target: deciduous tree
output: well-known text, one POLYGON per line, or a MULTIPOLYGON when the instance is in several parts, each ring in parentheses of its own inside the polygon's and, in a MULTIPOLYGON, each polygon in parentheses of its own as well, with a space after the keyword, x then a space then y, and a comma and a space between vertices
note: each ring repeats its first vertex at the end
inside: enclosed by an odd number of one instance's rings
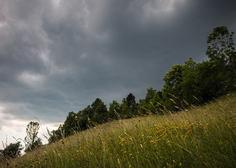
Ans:
POLYGON ((109 108, 108 114, 109 118, 114 119, 118 119, 118 117, 116 113, 115 114, 115 110, 118 114, 120 114, 122 109, 120 108, 120 104, 116 101, 114 99, 112 103, 110 103, 109 108))
POLYGON ((162 89, 163 98, 164 102, 164 106, 168 109, 173 110, 178 110, 174 107, 177 106, 178 106, 180 102, 181 99, 182 101, 181 88, 180 83, 182 82, 182 78, 183 66, 184 65, 174 64, 171 69, 166 72, 163 79, 165 82, 162 89))
POLYGON ((41 139, 37 136, 38 134, 39 129, 40 127, 38 122, 34 122, 32 121, 27 125, 26 132, 27 136, 25 137, 26 147, 25 152, 31 151, 37 147, 39 147, 43 144, 42 143, 41 139))
POLYGON ((66 138, 68 136, 74 134, 74 132, 79 130, 79 126, 77 120, 78 117, 77 114, 72 111, 73 112, 69 112, 67 117, 63 125, 63 133, 66 138))
POLYGON ((97 98, 91 105, 92 111, 93 109, 93 114, 92 121, 99 123, 102 123, 107 121, 108 117, 108 113, 106 105, 102 101, 100 98, 97 98))
POLYGON ((223 73, 225 80, 222 79, 219 85, 223 84, 228 89, 226 90, 231 90, 234 86, 236 79, 236 54, 233 41, 233 36, 234 32, 229 33, 229 32, 226 26, 218 26, 214 28, 212 34, 211 32, 207 38, 207 43, 212 45, 208 45, 206 53, 208 56, 211 62, 214 62, 217 67, 219 72, 223 73))

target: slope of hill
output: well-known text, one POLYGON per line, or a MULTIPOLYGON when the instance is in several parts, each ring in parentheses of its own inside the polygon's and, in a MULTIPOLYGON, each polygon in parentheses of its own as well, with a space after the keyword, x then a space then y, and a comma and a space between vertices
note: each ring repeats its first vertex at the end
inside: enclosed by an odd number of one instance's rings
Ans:
POLYGON ((178 113, 173 113, 166 111, 166 115, 151 115, 129 119, 115 121, 103 124, 71 136, 67 138, 63 138, 57 142, 29 153, 19 158, 0 162, 0 167, 69 167, 128 167, 126 168, 134 167, 138 168, 149 167, 188 167, 236 167, 236 93, 234 92, 220 98, 213 102, 197 107, 193 106, 189 109, 185 109, 178 113))

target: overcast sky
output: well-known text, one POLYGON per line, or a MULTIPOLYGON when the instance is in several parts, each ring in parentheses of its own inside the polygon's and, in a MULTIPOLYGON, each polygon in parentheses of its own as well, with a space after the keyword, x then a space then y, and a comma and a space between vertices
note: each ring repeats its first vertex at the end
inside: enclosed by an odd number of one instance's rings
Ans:
POLYGON ((2 141, 6 143, 15 142, 12 136, 23 139, 26 135, 26 126, 31 121, 36 121, 36 116, 40 121, 41 127, 40 136, 46 133, 46 126, 51 130, 56 128, 65 121, 66 117, 70 111, 78 112, 92 103, 96 98, 100 98, 108 106, 114 99, 119 102, 131 92, 135 97, 137 102, 145 97, 147 88, 152 87, 157 90, 162 90, 164 73, 170 69, 173 64, 182 64, 191 56, 196 63, 207 59, 205 52, 207 48, 207 36, 212 32, 214 27, 225 25, 230 31, 236 31, 236 0, 230 0, 0 0, 0 139, 2 148, 2 141))

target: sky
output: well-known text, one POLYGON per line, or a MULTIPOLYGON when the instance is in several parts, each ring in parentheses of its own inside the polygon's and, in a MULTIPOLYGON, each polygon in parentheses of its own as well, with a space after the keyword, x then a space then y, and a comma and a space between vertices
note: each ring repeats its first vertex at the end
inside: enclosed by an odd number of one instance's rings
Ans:
MULTIPOLYGON (((47 134, 46 126, 51 132, 64 122, 69 112, 78 112, 94 102, 95 98, 99 98, 108 106, 114 99, 120 103, 130 92, 134 95, 137 102, 145 97, 148 88, 152 87, 158 91, 162 90, 164 74, 175 64, 182 64, 191 57, 198 63, 208 59, 205 53, 207 46, 207 36, 212 32, 214 27, 225 25, 229 31, 236 31, 236 0, 230 0, 0 0, 0 142, 0 149, 4 148, 2 144, 15 143, 18 138, 25 139, 27 124, 31 121, 40 121, 40 128, 39 137, 47 134)), ((47 139, 43 139, 43 143, 47 143, 47 139)))

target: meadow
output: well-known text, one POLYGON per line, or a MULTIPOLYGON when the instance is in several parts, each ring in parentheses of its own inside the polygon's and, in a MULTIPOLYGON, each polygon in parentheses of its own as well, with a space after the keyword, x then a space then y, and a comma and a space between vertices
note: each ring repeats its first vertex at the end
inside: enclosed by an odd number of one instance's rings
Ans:
POLYGON ((145 167, 152 168, 164 167, 169 168, 181 167, 185 168, 196 167, 221 167, 230 168, 236 167, 236 93, 232 92, 216 100, 200 106, 192 106, 177 113, 173 113, 166 110, 164 115, 158 115, 158 111, 154 114, 140 116, 130 119, 122 119, 102 124, 81 132, 77 132, 72 136, 66 138, 62 137, 60 141, 35 150, 26 154, 21 157, 0 162, 0 167, 37 167, 62 168, 78 167, 93 168, 97 167, 116 168, 141 168, 145 167))

